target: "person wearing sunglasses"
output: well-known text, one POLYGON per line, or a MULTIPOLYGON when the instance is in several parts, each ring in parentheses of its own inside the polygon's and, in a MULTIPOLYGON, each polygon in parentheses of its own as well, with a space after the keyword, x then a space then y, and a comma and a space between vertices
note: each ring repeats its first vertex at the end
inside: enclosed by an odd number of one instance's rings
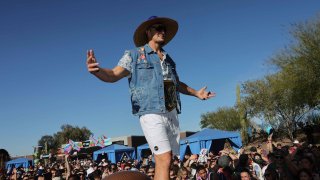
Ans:
POLYGON ((178 22, 170 18, 153 16, 147 20, 140 24, 135 31, 133 38, 136 48, 126 51, 116 67, 112 69, 105 68, 101 68, 95 57, 93 50, 87 50, 87 68, 89 72, 104 82, 113 83, 125 77, 129 79, 129 84, 132 109, 132 113, 139 117, 141 126, 150 148, 155 158, 155 180, 168 180, 170 164, 172 157, 179 154, 179 145, 180 137, 178 115, 181 111, 180 93, 187 95, 193 96, 201 100, 206 100, 215 96, 215 93, 206 90, 206 86, 198 90, 193 89, 180 80, 176 68, 176 64, 171 57, 163 48, 167 44, 173 39, 178 30, 178 22))

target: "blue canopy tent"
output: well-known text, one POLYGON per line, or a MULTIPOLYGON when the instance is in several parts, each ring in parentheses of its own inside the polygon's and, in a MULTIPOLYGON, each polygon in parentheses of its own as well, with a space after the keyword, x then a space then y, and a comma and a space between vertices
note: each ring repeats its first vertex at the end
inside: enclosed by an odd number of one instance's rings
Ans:
POLYGON ((143 151, 145 150, 149 150, 149 146, 147 142, 146 144, 141 145, 137 147, 137 159, 140 161, 142 159, 143 151))
POLYGON ((204 148, 209 150, 213 148, 214 147, 219 147, 219 148, 223 147, 225 140, 228 140, 233 148, 237 151, 242 145, 240 133, 236 131, 226 131, 215 129, 206 128, 192 135, 181 140, 180 141, 180 159, 183 159, 185 154, 187 150, 187 148, 190 148, 191 153, 194 154, 199 154, 200 150, 204 148))
POLYGON ((7 162, 6 165, 6 169, 11 169, 12 167, 16 167, 16 168, 21 166, 22 167, 27 168, 32 165, 33 165, 33 160, 32 160, 25 158, 18 158, 7 162))
POLYGON ((108 160, 109 160, 113 163, 115 163, 121 160, 121 158, 125 155, 130 159, 135 159, 135 149, 132 147, 128 147, 123 145, 113 144, 102 149, 98 150, 93 153, 93 158, 95 161, 97 160, 99 155, 106 154, 107 154, 108 160))

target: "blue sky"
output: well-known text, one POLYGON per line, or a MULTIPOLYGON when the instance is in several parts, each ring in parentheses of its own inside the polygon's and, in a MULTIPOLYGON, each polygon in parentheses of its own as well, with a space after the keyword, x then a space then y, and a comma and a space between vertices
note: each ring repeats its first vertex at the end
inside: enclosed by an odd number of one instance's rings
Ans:
POLYGON ((291 24, 319 17, 320 1, 312 0, 308 1, 288 0, 281 1, 271 0, 265 1, 233 0, 213 1, 209 0, 191 1, 166 0, 160 1, 133 1, 129 0, 109 1, 88 1, 83 0, 71 1, 46 1, 37 0, 22 1, 12 0, 0 2, 0 54, 1 59, 0 74, 0 147, 8 150, 11 156, 30 154, 34 152, 32 148, 43 135, 51 135, 60 130, 60 125, 67 124, 87 127, 97 136, 104 135, 111 137, 130 135, 143 135, 138 120, 131 112, 127 79, 123 79, 114 84, 103 83, 87 72, 85 62, 87 49, 94 49, 96 57, 103 67, 114 67, 125 51, 134 47, 133 32, 138 25, 152 15, 171 17, 179 22, 179 30, 176 36, 165 48, 177 64, 177 69, 181 80, 197 90, 207 84, 209 90, 216 92, 217 96, 209 101, 201 101, 193 97, 182 96, 182 113, 180 117, 181 131, 200 131, 200 115, 210 111, 215 111, 218 107, 233 106, 236 100, 236 85, 246 81, 260 78, 271 71, 265 62, 292 41, 289 32, 291 24))

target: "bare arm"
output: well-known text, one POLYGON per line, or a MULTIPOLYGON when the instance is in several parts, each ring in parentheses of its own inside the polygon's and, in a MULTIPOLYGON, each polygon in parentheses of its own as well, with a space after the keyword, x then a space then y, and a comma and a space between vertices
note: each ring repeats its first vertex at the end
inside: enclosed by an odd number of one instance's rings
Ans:
POLYGON ((17 178, 17 171, 15 167, 13 170, 13 172, 11 178, 14 180, 18 179, 17 178))
POLYGON ((115 82, 123 78, 124 77, 128 76, 130 72, 122 67, 118 66, 117 66, 112 69, 102 68, 99 67, 99 63, 97 63, 93 50, 89 50, 87 53, 87 60, 86 62, 88 71, 94 75, 101 80, 107 82, 111 82, 109 83, 115 82))
POLYGON ((187 169, 189 169, 187 170, 191 172, 191 167, 189 166, 191 166, 190 162, 191 160, 195 161, 197 159, 197 155, 196 154, 192 154, 189 158, 184 164, 184 167, 187 169))
POLYGON ((273 144, 272 139, 273 133, 272 133, 268 136, 267 143, 267 148, 270 154, 271 151, 272 153, 273 151, 273 144))
POLYGON ((65 155, 65 166, 67 171, 66 172, 66 179, 70 179, 69 178, 71 174, 71 169, 68 159, 69 161, 69 155, 65 155))
POLYGON ((189 165, 190 161, 190 158, 188 159, 184 162, 183 166, 189 170, 187 171, 191 171, 191 169, 189 165))
POLYGON ((117 66, 112 69, 103 68, 99 68, 99 71, 97 72, 91 73, 94 75, 104 82, 108 82, 112 83, 117 81, 129 75, 129 71, 128 71, 122 67, 118 66, 117 66))
POLYGON ((238 157, 235 155, 231 153, 228 154, 230 158, 234 161, 238 161, 238 157))
POLYGON ((179 84, 179 92, 187 95, 194 96, 202 100, 205 100, 210 99, 210 98, 215 96, 215 93, 213 92, 209 92, 211 91, 207 92, 206 89, 208 87, 204 87, 197 91, 194 89, 190 87, 183 82, 180 81, 179 84))

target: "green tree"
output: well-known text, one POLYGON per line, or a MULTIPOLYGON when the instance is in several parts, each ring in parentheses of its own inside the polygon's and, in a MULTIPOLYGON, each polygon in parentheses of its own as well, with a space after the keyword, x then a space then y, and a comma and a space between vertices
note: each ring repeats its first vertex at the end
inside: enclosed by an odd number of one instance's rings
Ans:
POLYGON ((280 72, 275 74, 267 76, 263 79, 254 81, 249 81, 243 84, 244 103, 250 116, 254 117, 254 116, 264 120, 270 124, 276 129, 281 128, 288 136, 293 141, 293 132, 295 131, 298 122, 303 120, 306 114, 313 109, 305 105, 304 100, 300 95, 298 88, 296 85, 290 83, 288 75, 280 72))
MULTIPOLYGON (((43 147, 44 149, 47 145, 47 150, 50 149, 54 149, 55 151, 58 147, 58 144, 56 140, 55 140, 53 136, 49 135, 44 135, 44 137, 43 135, 39 141, 38 140, 38 145, 43 147)), ((45 153, 47 153, 46 151, 45 153)))
POLYGON ((237 105, 239 120, 241 128, 241 137, 243 144, 247 144, 249 142, 248 133, 248 129, 249 123, 247 117, 247 115, 245 107, 241 102, 240 87, 238 84, 236 89, 237 101, 237 105))
POLYGON ((206 128, 206 127, 210 128, 214 128, 224 130, 232 131, 241 129, 241 127, 239 119, 239 114, 237 110, 233 107, 224 107, 222 108, 218 108, 218 110, 214 112, 209 112, 201 115, 201 119, 200 124, 201 128, 206 128))
POLYGON ((53 136, 49 135, 42 136, 40 140, 38 141, 38 145, 42 146, 44 149, 47 145, 47 149, 50 150, 50 149, 57 150, 63 144, 64 144, 68 143, 69 139, 73 140, 74 141, 83 141, 88 140, 91 134, 92 134, 90 130, 85 127, 79 128, 81 127, 76 126, 68 125, 70 124, 66 124, 61 126, 61 130, 52 135, 53 136))
POLYGON ((308 107, 313 108, 319 106, 320 100, 320 70, 319 72, 320 66, 320 15, 318 17, 309 21, 302 23, 294 24, 291 33, 294 39, 293 43, 288 46, 288 48, 284 50, 274 58, 270 61, 283 73, 291 77, 287 81, 293 85, 295 85, 295 89, 299 92, 301 98, 308 107))
POLYGON ((270 123, 275 128, 280 128, 285 131, 288 136, 293 140, 293 132, 295 131, 298 122, 306 120, 307 115, 319 109, 320 95, 320 70, 320 19, 319 18, 304 23, 294 24, 291 32, 293 39, 292 43, 287 48, 283 50, 270 60, 271 64, 275 66, 277 71, 274 74, 268 75, 259 80, 244 82, 242 91, 245 97, 245 105, 250 115, 259 117, 270 123))
POLYGON ((73 140, 74 141, 83 141, 89 139, 90 135, 92 134, 90 130, 85 127, 79 128, 78 126, 74 126, 66 124, 61 126, 61 131, 58 132, 53 135, 54 139, 56 140, 58 145, 60 146, 63 144, 64 144, 68 143, 69 139, 73 140))

